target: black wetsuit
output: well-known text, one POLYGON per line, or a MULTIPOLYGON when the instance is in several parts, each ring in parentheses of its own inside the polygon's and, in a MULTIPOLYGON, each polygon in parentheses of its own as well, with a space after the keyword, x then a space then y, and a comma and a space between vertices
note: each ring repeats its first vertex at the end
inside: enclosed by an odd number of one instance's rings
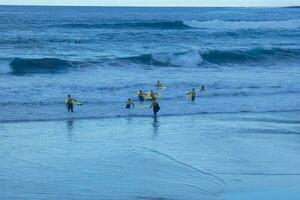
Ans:
POLYGON ((128 101, 126 104, 126 109, 130 109, 131 108, 131 104, 134 108, 134 103, 133 105, 132 101, 128 101))
POLYGON ((159 112, 160 108, 160 107, 158 103, 154 103, 156 104, 153 104, 153 110, 154 116, 157 116, 157 112, 159 112))
POLYGON ((194 101, 195 100, 195 96, 192 96, 191 99, 191 101, 194 101))
POLYGON ((73 104, 69 104, 68 102, 67 106, 68 112, 73 112, 73 104))
POLYGON ((139 101, 143 102, 144 100, 144 99, 143 95, 140 95, 139 97, 138 95, 139 101))

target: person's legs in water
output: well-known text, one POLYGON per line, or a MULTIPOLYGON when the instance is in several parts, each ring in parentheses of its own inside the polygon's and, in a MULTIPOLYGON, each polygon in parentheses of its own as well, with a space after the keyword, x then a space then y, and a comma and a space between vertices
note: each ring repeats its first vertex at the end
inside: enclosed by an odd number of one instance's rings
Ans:
POLYGON ((68 112, 73 112, 73 104, 68 104, 68 112))
POLYGON ((159 110, 159 108, 157 107, 153 107, 153 112, 155 117, 156 117, 159 110))
POLYGON ((192 102, 194 102, 195 98, 195 96, 192 96, 191 99, 192 102))
POLYGON ((139 101, 142 102, 144 101, 144 97, 143 96, 139 96, 139 101))

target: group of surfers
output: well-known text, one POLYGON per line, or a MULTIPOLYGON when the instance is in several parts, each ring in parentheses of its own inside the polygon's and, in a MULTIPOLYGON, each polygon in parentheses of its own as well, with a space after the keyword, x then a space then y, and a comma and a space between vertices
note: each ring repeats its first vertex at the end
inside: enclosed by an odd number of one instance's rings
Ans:
MULTIPOLYGON (((159 98, 158 93, 154 93, 152 89, 150 92, 151 93, 145 93, 141 90, 139 90, 139 92, 137 94, 139 102, 143 102, 145 101, 145 97, 147 96, 147 100, 150 99, 151 101, 151 103, 149 107, 151 109, 152 107, 153 111, 154 117, 156 117, 158 112, 159 112, 160 108, 159 104, 157 100, 159 98)), ((77 103, 78 103, 79 106, 81 104, 75 99, 70 96, 72 95, 68 95, 67 99, 65 101, 68 112, 73 112, 73 105, 77 103)), ((186 94, 192 102, 194 102, 196 98, 196 92, 194 87, 192 90, 187 93, 186 94)), ((126 108, 127 109, 134 108, 135 106, 134 102, 133 102, 130 97, 126 103, 125 109, 126 108)), ((167 86, 159 81, 156 82, 155 87, 162 89, 166 89, 168 87, 167 86)), ((200 87, 200 91, 205 91, 205 86, 203 85, 201 86, 200 87)))
MULTIPOLYGON (((150 96, 151 102, 150 107, 149 105, 150 110, 152 107, 154 116, 156 117, 158 112, 159 112, 160 108, 159 104, 157 100, 157 94, 159 93, 154 93, 152 89, 150 92, 151 93, 145 93, 141 90, 139 90, 139 92, 137 94, 139 102, 143 102, 145 101, 145 97, 146 95, 150 96)), ((185 94, 189 96, 191 101, 194 102, 196 98, 196 92, 194 87, 192 90, 185 94)), ((134 108, 134 102, 129 98, 126 104, 126 108, 129 109, 132 107, 134 108)), ((167 86, 159 81, 156 82, 155 87, 162 89, 163 88, 167 88, 167 86)), ((203 85, 201 86, 200 87, 200 91, 205 91, 205 86, 203 85)))

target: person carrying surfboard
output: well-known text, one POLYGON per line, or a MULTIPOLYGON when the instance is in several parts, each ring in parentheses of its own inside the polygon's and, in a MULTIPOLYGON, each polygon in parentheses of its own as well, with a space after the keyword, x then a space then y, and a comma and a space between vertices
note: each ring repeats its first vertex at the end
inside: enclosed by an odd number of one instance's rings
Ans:
POLYGON ((151 90, 150 95, 150 96, 152 99, 152 101, 155 101, 156 100, 155 93, 154 94, 153 90, 151 90))
POLYGON ((143 102, 144 101, 144 97, 145 93, 144 94, 142 90, 141 89, 138 93, 138 98, 140 102, 143 102))
POLYGON ((76 100, 72 98, 70 94, 69 94, 66 100, 67 108, 68 112, 73 112, 73 105, 75 101, 76 103, 76 100))
POLYGON ((126 109, 130 109, 132 105, 133 109, 135 106, 132 100, 129 98, 126 104, 126 109))
POLYGON ((159 88, 160 89, 166 89, 167 87, 167 86, 159 81, 157 81, 157 84, 156 82, 155 87, 159 88))
POLYGON ((160 108, 160 107, 157 101, 155 100, 153 100, 149 108, 151 109, 152 108, 153 109, 154 117, 156 117, 158 112, 159 112, 160 108))
POLYGON ((162 87, 162 83, 161 85, 160 81, 157 81, 156 85, 154 85, 158 88, 162 87))
POLYGON ((194 101, 196 97, 196 93, 194 88, 193 87, 192 91, 188 92, 186 95, 190 96, 191 101, 193 102, 194 101))

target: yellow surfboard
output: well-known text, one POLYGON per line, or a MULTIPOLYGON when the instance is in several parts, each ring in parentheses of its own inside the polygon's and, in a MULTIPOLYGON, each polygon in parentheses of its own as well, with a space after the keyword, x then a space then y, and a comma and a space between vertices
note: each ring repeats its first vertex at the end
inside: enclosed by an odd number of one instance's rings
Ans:
MULTIPOLYGON (((82 103, 78 101, 74 100, 72 102, 73 105, 82 105, 82 103)), ((67 105, 67 99, 66 99, 64 101, 67 105)))
POLYGON ((188 99, 192 99, 192 92, 190 91, 186 93, 186 98, 188 99))
MULTIPOLYGON (((150 90, 149 92, 143 93, 143 96, 145 100, 152 100, 151 94, 150 90)), ((154 97, 157 99, 159 99, 161 96, 162 95, 158 93, 154 93, 154 97)), ((135 94, 138 96, 139 95, 139 91, 135 94)))

